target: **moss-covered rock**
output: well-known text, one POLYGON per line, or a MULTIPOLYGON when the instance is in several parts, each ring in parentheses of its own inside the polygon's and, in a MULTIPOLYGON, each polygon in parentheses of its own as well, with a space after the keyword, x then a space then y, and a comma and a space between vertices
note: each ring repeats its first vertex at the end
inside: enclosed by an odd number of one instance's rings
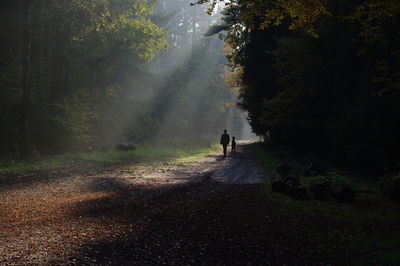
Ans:
POLYGON ((318 176, 310 182, 310 190, 314 198, 319 199, 324 199, 330 196, 331 192, 329 186, 330 188, 330 182, 326 177, 322 176, 318 176))
POLYGON ((382 192, 384 196, 396 202, 400 203, 400 175, 396 177, 385 178, 382 183, 382 192))

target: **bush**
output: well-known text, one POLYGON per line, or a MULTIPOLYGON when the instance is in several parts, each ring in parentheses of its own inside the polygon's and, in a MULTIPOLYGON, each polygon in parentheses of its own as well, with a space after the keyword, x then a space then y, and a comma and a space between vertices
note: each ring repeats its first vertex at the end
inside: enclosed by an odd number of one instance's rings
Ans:
POLYGON ((385 177, 382 183, 382 192, 385 197, 387 197, 392 200, 398 202, 400 202, 400 174, 399 176, 393 177, 385 177))
POLYGON ((323 176, 317 176, 309 183, 310 190, 314 198, 319 199, 323 199, 327 198, 330 194, 330 188, 329 190, 330 185, 330 181, 327 177, 323 176))
POLYGON ((309 186, 310 190, 312 193, 314 198, 319 199, 324 199, 330 196, 332 196, 339 201, 344 202, 350 202, 354 201, 354 197, 355 195, 353 187, 350 181, 345 177, 335 172, 330 172, 323 176, 318 176, 312 179, 309 186))

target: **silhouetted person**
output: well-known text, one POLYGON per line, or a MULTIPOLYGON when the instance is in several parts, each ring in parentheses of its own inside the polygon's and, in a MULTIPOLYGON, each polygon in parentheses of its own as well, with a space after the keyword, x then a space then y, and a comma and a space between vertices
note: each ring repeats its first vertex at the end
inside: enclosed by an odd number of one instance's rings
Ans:
POLYGON ((227 147, 230 141, 230 138, 228 134, 227 135, 227 130, 225 129, 223 134, 221 136, 220 143, 223 147, 224 158, 225 156, 226 158, 227 148, 227 147))
POLYGON ((231 153, 234 155, 236 155, 236 143, 235 138, 233 135, 231 144, 232 148, 231 153))

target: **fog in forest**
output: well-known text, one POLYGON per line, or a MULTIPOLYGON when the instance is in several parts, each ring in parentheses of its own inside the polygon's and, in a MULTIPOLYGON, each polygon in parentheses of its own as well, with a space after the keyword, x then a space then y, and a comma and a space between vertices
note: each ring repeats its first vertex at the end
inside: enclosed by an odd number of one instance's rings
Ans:
POLYGON ((192 5, 186 0, 151 1, 141 0, 121 1, 57 1, 37 0, 33 1, 1 1, 1 30, 0 121, 2 125, 0 155, 5 156, 22 156, 34 153, 43 154, 82 150, 106 150, 114 147, 116 143, 155 144, 209 144, 217 142, 224 128, 237 139, 254 138, 245 118, 246 114, 238 109, 235 89, 229 89, 224 79, 224 72, 228 69, 222 36, 204 36, 210 26, 219 23, 223 4, 217 6, 212 15, 207 15, 207 5, 192 5))

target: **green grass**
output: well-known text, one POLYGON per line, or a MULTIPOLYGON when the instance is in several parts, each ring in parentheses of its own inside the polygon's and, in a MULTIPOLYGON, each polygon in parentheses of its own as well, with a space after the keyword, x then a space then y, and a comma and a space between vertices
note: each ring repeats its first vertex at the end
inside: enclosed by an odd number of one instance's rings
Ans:
POLYGON ((179 162, 186 163, 195 162, 199 160, 200 159, 205 157, 211 153, 221 150, 221 146, 216 144, 209 147, 197 149, 182 151, 179 153, 179 157, 178 158, 179 162))
MULTIPOLYGON (((400 233, 398 225, 400 222, 400 210, 399 206, 389 200, 385 199, 379 194, 357 194, 355 203, 349 204, 338 202, 332 199, 323 201, 315 200, 309 200, 305 201, 293 199, 283 194, 277 193, 273 193, 270 181, 268 181, 263 185, 263 189, 267 197, 277 205, 281 207, 282 214, 288 217, 302 217, 310 215, 314 215, 330 220, 335 224, 339 224, 351 231, 353 236, 351 245, 365 251, 365 254, 371 254, 376 248, 371 241, 373 237, 383 255, 379 259, 381 265, 400 265, 400 233), (371 227, 377 230, 372 236, 368 232, 371 227), (382 234, 378 233, 382 227, 382 234)), ((359 261, 368 260, 368 257, 360 257, 359 261)))
POLYGON ((77 158, 80 159, 89 160, 107 163, 118 163, 122 162, 127 159, 135 159, 139 161, 145 161, 171 159, 189 160, 192 158, 197 158, 208 154, 216 150, 216 146, 206 147, 183 147, 155 146, 149 146, 140 146, 134 151, 120 151, 112 150, 105 152, 97 152, 78 154, 77 158))
MULTIPOLYGON (((382 234, 378 233, 372 236, 377 241, 380 250, 383 250, 383 255, 380 259, 382 265, 400 265, 400 233, 398 225, 400 222, 400 206, 389 200, 384 198, 380 192, 379 186, 379 182, 370 180, 363 180, 359 178, 340 176, 351 184, 357 193, 355 203, 349 204, 337 202, 333 199, 328 199, 324 201, 314 200, 295 200, 283 194, 277 193, 273 193, 270 180, 266 181, 262 186, 267 198, 271 200, 277 205, 281 207, 282 213, 288 217, 301 217, 313 214, 330 220, 336 224, 340 224, 347 228, 352 228, 354 238, 351 244, 367 251, 377 248, 370 244, 370 234, 365 232, 365 228, 376 228, 378 232, 382 227, 382 234), (361 193, 366 191, 369 193, 361 193)), ((255 145, 254 149, 259 160, 262 166, 271 171, 285 158, 278 156, 259 145, 255 145)), ((301 176, 301 182, 306 188, 315 177, 309 177, 301 176)))
POLYGON ((76 153, 69 153, 60 155, 35 157, 28 160, 20 161, 13 160, 5 161, 0 161, 0 174, 9 173, 18 173, 28 171, 32 171, 53 168, 62 166, 66 166, 75 162, 84 160, 112 164, 123 162, 127 160, 144 161, 174 160, 178 160, 181 162, 193 162, 219 149, 219 145, 213 145, 209 147, 183 147, 161 146, 154 146, 149 145, 145 146, 140 146, 134 151, 124 151, 110 150, 106 152, 76 153))
MULTIPOLYGON (((367 190, 373 193, 356 193, 356 204, 346 204, 338 202, 332 199, 324 201, 314 200, 305 201, 299 200, 295 200, 283 194, 276 193, 272 193, 272 187, 269 179, 264 183, 263 188, 266 192, 271 194, 274 200, 278 201, 284 204, 291 213, 296 212, 316 212, 330 216, 337 220, 348 222, 361 222, 366 220, 380 222, 391 222, 400 221, 400 212, 398 212, 395 204, 388 200, 384 199, 379 190, 379 183, 370 181, 364 182, 360 179, 353 179, 334 173, 330 173, 330 175, 335 175, 335 177, 344 179, 357 191, 362 191, 367 190), (370 206, 371 208, 364 208, 364 212, 358 209, 361 205, 370 206), (381 206, 375 208, 372 206, 381 206)), ((259 144, 255 144, 253 148, 262 166, 270 171, 275 170, 278 164, 285 159, 273 154, 259 144)), ((306 176, 300 176, 302 186, 308 187, 310 183, 316 177, 306 176)))
POLYGON ((394 266, 400 265, 400 233, 397 234, 388 239, 383 242, 385 249, 387 250, 384 255, 383 261, 383 265, 387 265, 394 266))
POLYGON ((41 169, 53 168, 67 164, 72 160, 66 155, 59 155, 55 156, 48 156, 32 158, 28 160, 18 161, 20 160, 0 160, 0 174, 11 173, 16 173, 28 171, 43 170, 41 169))
POLYGON ((277 156, 272 154, 269 152, 267 152, 265 148, 263 148, 261 143, 254 143, 253 145, 252 143, 252 148, 256 155, 258 160, 259 160, 260 165, 266 169, 271 171, 275 170, 280 163, 281 163, 282 159, 277 156))

